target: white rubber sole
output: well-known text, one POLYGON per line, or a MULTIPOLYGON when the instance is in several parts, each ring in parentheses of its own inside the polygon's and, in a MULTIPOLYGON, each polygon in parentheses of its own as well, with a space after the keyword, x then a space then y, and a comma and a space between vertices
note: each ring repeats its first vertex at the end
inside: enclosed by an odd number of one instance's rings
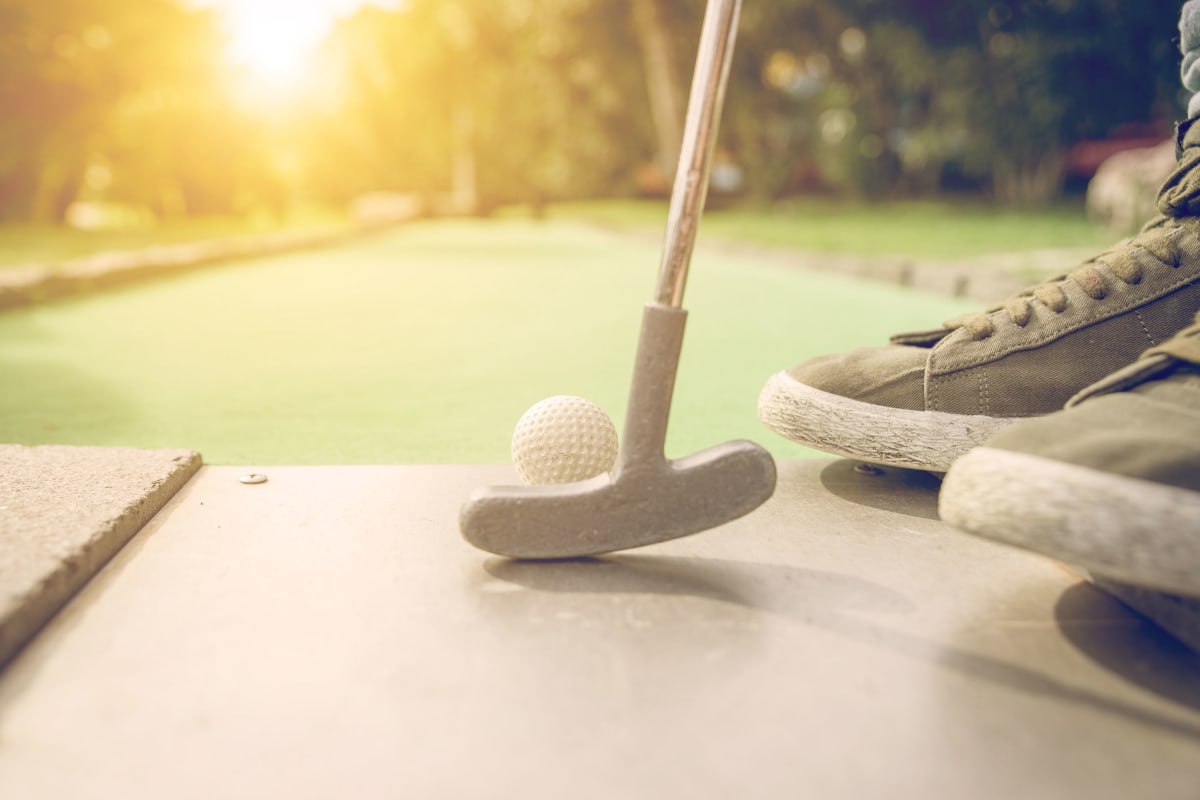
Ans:
POLYGON ((1101 576, 1157 591, 1200 597, 1200 492, 1116 475, 1026 454, 982 447, 961 458, 944 478, 938 506, 943 521, 967 532, 1048 555, 1101 576))
POLYGON ((771 377, 760 394, 758 412, 760 420, 774 431, 789 439, 827 452, 868 462, 905 468, 944 472, 961 456, 1017 420, 1012 418, 961 415, 942 412, 895 409, 854 400, 815 389, 799 382, 784 371, 771 377))

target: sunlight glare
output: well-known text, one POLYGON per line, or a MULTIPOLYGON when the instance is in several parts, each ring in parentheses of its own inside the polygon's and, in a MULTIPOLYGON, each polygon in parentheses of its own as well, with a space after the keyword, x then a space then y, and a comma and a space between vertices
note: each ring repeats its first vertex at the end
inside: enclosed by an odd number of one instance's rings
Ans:
POLYGON ((305 66, 311 51, 327 32, 333 21, 331 9, 316 3, 290 3, 285 0, 258 0, 233 4, 227 7, 227 17, 230 30, 229 57, 234 63, 245 66, 260 77, 278 81, 297 78, 305 66))
POLYGON ((246 69, 252 78, 277 86, 300 84, 310 64, 312 54, 340 17, 348 16, 363 5, 375 5, 395 9, 404 5, 404 0, 190 0, 194 6, 213 8, 221 14, 229 37, 226 55, 231 64, 246 69))

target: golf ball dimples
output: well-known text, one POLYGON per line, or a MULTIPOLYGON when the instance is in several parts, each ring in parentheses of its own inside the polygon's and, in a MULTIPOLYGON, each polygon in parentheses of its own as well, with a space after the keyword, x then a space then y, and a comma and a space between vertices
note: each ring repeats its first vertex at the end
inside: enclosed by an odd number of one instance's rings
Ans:
POLYGON ((529 484, 569 483, 593 477, 612 469, 618 453, 618 438, 614 424, 604 411, 586 398, 559 394, 534 404, 518 421, 512 438, 512 455, 515 466, 522 479, 529 484))

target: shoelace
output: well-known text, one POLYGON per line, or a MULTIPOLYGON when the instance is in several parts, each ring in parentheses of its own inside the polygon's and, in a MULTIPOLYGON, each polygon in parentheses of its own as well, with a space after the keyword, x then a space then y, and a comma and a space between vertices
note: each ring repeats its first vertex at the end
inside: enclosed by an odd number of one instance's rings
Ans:
POLYGON ((1109 291, 1105 276, 1097 269, 1102 264, 1108 271, 1127 285, 1135 285, 1143 279, 1143 268, 1134 255, 1138 250, 1146 251, 1159 261, 1173 268, 1180 266, 1181 256, 1178 240, 1182 230, 1177 227, 1166 227, 1167 219, 1160 217, 1150 223, 1135 237, 1091 259, 1065 275, 1027 289, 1006 301, 985 311, 965 315, 943 323, 949 329, 965 328, 975 340, 984 340, 995 333, 994 312, 1003 310, 1017 327, 1024 328, 1033 317, 1033 301, 1038 301, 1055 313, 1062 313, 1067 308, 1068 298, 1064 285, 1069 281, 1079 286, 1088 297, 1098 301, 1104 299, 1109 291))

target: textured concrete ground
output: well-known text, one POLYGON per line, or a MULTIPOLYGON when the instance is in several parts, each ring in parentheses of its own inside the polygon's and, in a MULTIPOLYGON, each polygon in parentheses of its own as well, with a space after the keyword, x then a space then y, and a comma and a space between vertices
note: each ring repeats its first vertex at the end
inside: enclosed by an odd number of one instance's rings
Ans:
POLYGON ((123 448, 0 445, 0 667, 164 505, 200 466, 200 455, 189 450, 142 450, 123 448))
POLYGON ((1200 658, 1053 560, 958 533, 936 520, 937 482, 924 472, 857 472, 852 461, 781 461, 777 492, 761 509, 718 530, 604 558, 538 563, 494 558, 465 544, 456 527, 456 513, 471 489, 517 479, 510 466, 269 467, 267 483, 244 485, 245 467, 205 466, 0 675, 0 797, 24 800, 119 797, 123 800, 493 798, 598 800, 668 798, 897 798, 1195 800, 1200 749, 1200 658))

